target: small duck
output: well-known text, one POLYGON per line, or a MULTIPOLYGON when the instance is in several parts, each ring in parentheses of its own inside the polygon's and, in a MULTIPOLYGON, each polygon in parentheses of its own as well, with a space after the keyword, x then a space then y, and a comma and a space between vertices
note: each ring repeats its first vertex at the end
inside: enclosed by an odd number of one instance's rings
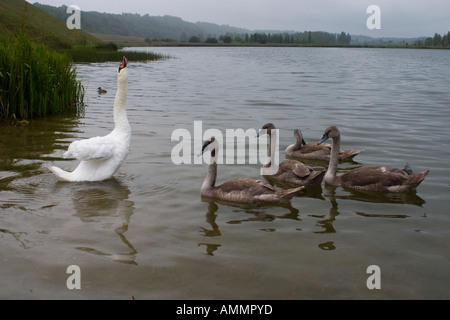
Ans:
POLYGON ((98 87, 98 90, 97 88, 99 94, 106 94, 107 92, 107 90, 105 90, 100 87, 98 87))

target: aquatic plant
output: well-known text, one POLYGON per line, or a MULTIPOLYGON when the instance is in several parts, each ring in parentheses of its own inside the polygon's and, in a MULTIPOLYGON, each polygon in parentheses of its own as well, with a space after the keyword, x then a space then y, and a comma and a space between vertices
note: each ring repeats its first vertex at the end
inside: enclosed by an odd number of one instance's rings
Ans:
POLYGON ((0 119, 16 118, 25 119, 41 116, 61 114, 77 114, 83 110, 84 88, 76 78, 76 71, 69 56, 50 50, 47 46, 31 42, 27 34, 23 32, 14 37, 0 37, 0 119))
MULTIPOLYGON (((103 46, 96 46, 90 45, 80 46, 73 46, 68 49, 62 49, 58 51, 64 53, 70 57, 74 63, 92 63, 110 61, 121 61, 124 54, 124 52, 118 49, 116 45, 111 43, 103 46)), ((129 51, 127 50, 125 54, 130 61, 153 61, 165 58, 167 58, 163 56, 155 53, 150 52, 138 51, 129 51)))

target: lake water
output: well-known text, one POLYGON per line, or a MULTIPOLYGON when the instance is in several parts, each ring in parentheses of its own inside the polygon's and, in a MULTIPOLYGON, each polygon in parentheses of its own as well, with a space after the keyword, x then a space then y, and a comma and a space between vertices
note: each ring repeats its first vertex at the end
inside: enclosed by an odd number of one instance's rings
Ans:
MULTIPOLYGON (((78 161, 62 159, 62 155, 72 140, 107 134, 113 127, 112 110, 119 62, 77 65, 77 74, 86 89, 86 107, 84 117, 34 119, 26 126, 0 125, 0 298, 7 299, 450 299, 450 212, 448 202, 450 191, 450 144, 447 136, 450 125, 450 51, 424 50, 313 48, 141 48, 170 56, 162 61, 144 63, 129 61, 128 116, 133 132, 130 154, 112 180, 94 183, 60 183, 46 167, 52 164, 72 171, 78 161), (245 208, 201 201, 200 188, 207 171, 207 164, 197 164, 196 149, 207 129, 218 129, 225 137, 227 129, 258 129, 267 122, 272 122, 279 128, 280 160, 285 160, 284 148, 294 142, 293 129, 300 128, 307 142, 318 141, 327 126, 338 125, 343 149, 365 150, 352 161, 340 164, 339 171, 364 165, 404 166, 407 161, 414 171, 432 170, 415 192, 401 194, 355 193, 338 188, 322 187, 294 197, 289 207, 245 208), (192 134, 192 164, 173 164, 171 152, 181 139, 171 140, 172 134, 178 128, 192 134), (81 267, 81 289, 69 290, 66 283, 70 275, 66 270, 71 264, 81 267), (367 281, 378 275, 381 289, 369 289, 367 281), (99 86, 109 91, 104 96, 96 94, 99 86), (372 265, 380 267, 374 275, 368 268, 372 265)), ((260 179, 261 162, 219 165, 217 183, 244 176, 260 179)), ((309 162, 316 169, 326 168, 327 162, 309 162)))

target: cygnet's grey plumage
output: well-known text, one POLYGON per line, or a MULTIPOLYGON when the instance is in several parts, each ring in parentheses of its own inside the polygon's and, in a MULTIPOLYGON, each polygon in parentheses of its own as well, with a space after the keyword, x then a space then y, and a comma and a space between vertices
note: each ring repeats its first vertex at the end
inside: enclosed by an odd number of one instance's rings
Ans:
POLYGON ((346 188, 369 191, 394 192, 400 192, 414 190, 425 178, 429 172, 428 170, 414 174, 408 164, 402 169, 385 166, 364 166, 344 173, 340 175, 336 175, 338 163, 338 153, 340 146, 340 132, 336 126, 330 126, 325 131, 322 138, 318 141, 318 145, 330 138, 332 139, 331 155, 328 168, 325 177, 325 183, 334 186, 338 186, 346 188))
MULTIPOLYGON (((285 152, 287 156, 295 158, 307 159, 316 160, 329 160, 331 151, 331 144, 327 143, 323 143, 319 145, 316 142, 306 143, 303 138, 302 133, 299 129, 294 129, 294 136, 296 139, 296 143, 292 144, 287 147, 285 152)), ((350 160, 363 151, 364 150, 339 150, 338 160, 350 160)))
MULTIPOLYGON (((295 186, 320 185, 324 177, 326 170, 316 171, 312 168, 297 160, 288 159, 279 163, 277 173, 270 175, 264 175, 264 178, 271 183, 276 184, 274 185, 295 186)), ((272 142, 271 136, 272 134, 272 130, 277 129, 273 123, 267 123, 260 128, 265 131, 269 136, 268 159, 264 166, 269 168, 272 164, 272 158, 275 151, 275 146, 272 142)))
POLYGON ((278 190, 265 181, 248 178, 238 178, 230 180, 216 186, 217 170, 217 162, 219 145, 216 139, 213 137, 203 143, 202 154, 209 150, 211 153, 211 157, 207 175, 205 178, 201 188, 201 194, 203 197, 220 200, 232 203, 237 203, 257 205, 268 205, 288 203, 294 197, 296 193, 304 188, 303 186, 290 189, 284 189, 278 190))

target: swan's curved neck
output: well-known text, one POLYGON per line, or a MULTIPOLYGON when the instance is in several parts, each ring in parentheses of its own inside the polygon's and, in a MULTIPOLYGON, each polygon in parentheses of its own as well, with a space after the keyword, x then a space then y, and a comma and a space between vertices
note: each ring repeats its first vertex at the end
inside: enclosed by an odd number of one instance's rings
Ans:
POLYGON ((273 129, 268 135, 269 142, 268 145, 268 154, 267 159, 265 163, 261 169, 261 175, 273 175, 277 173, 279 168, 279 155, 277 151, 278 145, 278 129, 273 129))
POLYGON ((328 184, 335 185, 337 184, 337 170, 339 161, 340 139, 340 135, 336 136, 338 137, 333 137, 333 140, 331 148, 329 165, 325 176, 325 180, 328 184))
POLYGON ((286 148, 286 152, 291 153, 289 152, 294 152, 300 149, 302 149, 301 148, 303 144, 303 139, 301 135, 295 134, 294 135, 296 142, 295 143, 290 145, 286 148))
POLYGON ((216 182, 217 174, 217 164, 218 152, 216 147, 215 149, 211 151, 211 156, 207 174, 203 182, 201 189, 202 191, 206 191, 211 189, 214 188, 216 182))
POLYGON ((125 131, 129 131, 130 129, 129 123, 127 117, 126 109, 127 87, 127 82, 119 82, 114 102, 114 111, 113 111, 115 127, 116 130, 125 131))
POLYGON ((294 151, 298 150, 302 147, 303 141, 303 139, 301 135, 296 135, 295 138, 296 138, 296 142, 295 143, 292 147, 292 151, 294 151))
POLYGON ((273 161, 273 157, 275 153, 276 143, 273 143, 272 140, 272 134, 274 134, 274 139, 276 136, 276 132, 275 132, 268 134, 268 142, 267 155, 267 159, 263 167, 266 168, 271 167, 271 165, 273 161))

